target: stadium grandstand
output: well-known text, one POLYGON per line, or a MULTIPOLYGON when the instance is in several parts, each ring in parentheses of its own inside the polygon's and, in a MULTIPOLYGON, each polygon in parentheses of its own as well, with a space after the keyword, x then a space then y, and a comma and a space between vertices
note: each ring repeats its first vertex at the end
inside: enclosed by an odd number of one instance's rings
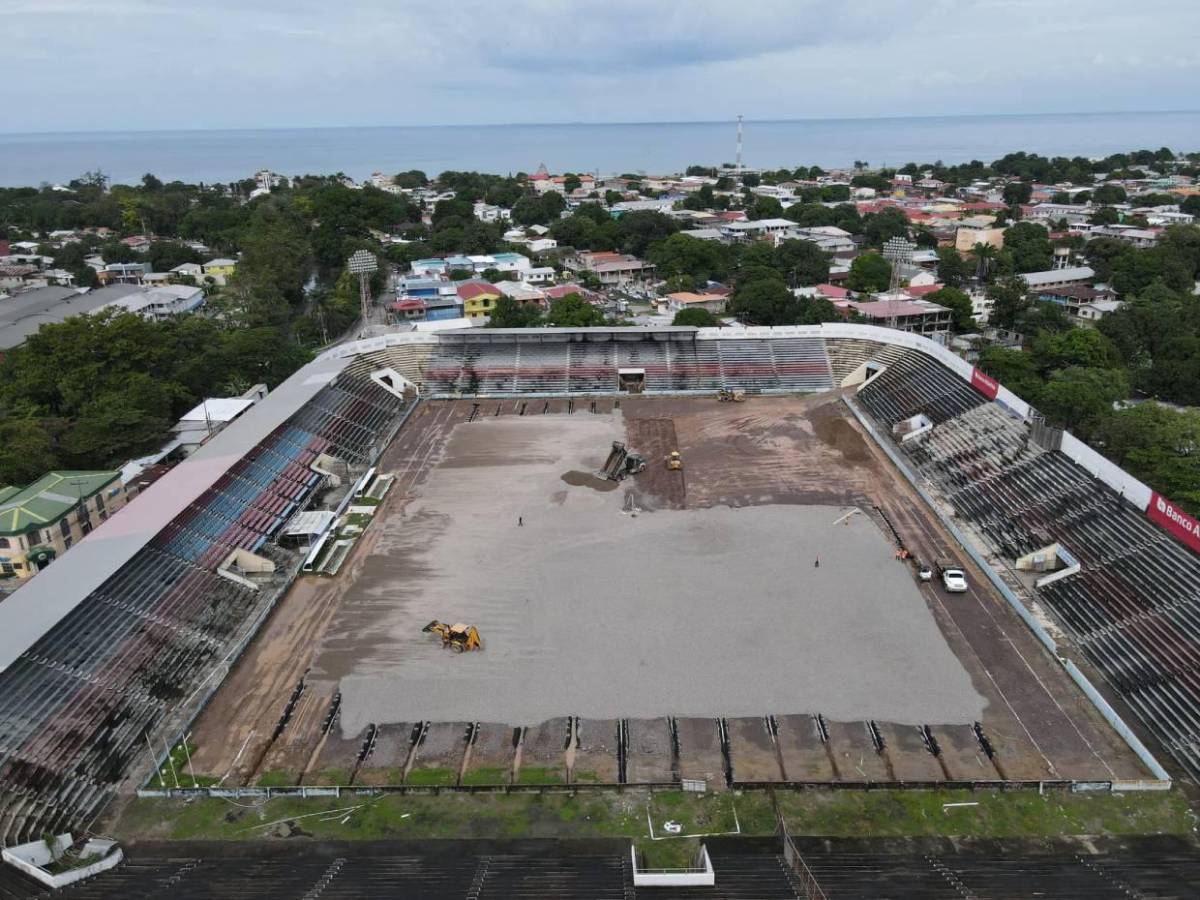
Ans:
POLYGON ((123 783, 138 787, 216 688, 303 562, 276 542, 283 524, 333 486, 369 469, 417 402, 442 398, 704 393, 723 388, 763 394, 845 390, 890 446, 1006 561, 1056 542, 1071 551, 1080 567, 1038 588, 1036 593, 1113 688, 1193 779, 1200 775, 1200 560, 1162 513, 1164 500, 1069 436, 1039 427, 1035 410, 947 350, 919 336, 868 326, 838 324, 767 329, 616 328, 447 331, 435 334, 395 333, 338 346, 302 369, 0 606, 0 845, 38 837, 53 829, 86 827, 123 783), (918 416, 928 423, 912 441, 892 437, 893 428, 918 416))
POLYGON ((1189 848, 1161 841, 1096 851, 1069 845, 1034 849, 994 842, 985 847, 956 847, 944 842, 890 852, 865 841, 844 840, 716 839, 706 845, 715 875, 712 886, 637 886, 632 856, 621 841, 605 840, 578 843, 449 841, 434 850, 429 842, 295 843, 262 847, 254 844, 152 843, 132 849, 124 865, 61 891, 53 891, 13 869, 0 865, 0 900, 62 895, 88 900, 138 897, 147 900, 185 900, 318 897, 333 900, 390 895, 408 900, 530 900, 551 897, 561 900, 790 900, 938 900, 1052 897, 1058 900, 1111 900, 1185 898, 1200 877, 1200 861, 1189 848))

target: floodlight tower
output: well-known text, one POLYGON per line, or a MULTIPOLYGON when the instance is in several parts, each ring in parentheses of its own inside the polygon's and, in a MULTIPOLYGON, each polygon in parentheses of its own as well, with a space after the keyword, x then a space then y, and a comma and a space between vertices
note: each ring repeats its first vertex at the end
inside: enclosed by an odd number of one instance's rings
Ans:
POLYGON ((348 270, 353 274, 357 275, 359 280, 362 326, 361 336, 365 336, 368 329, 371 303, 371 295, 369 281, 370 275, 376 271, 378 266, 375 255, 366 250, 358 250, 350 258, 347 265, 348 270))
POLYGON ((902 266, 911 263, 916 247, 912 241, 902 237, 894 237, 885 242, 883 249, 883 256, 892 264, 891 277, 888 292, 888 327, 895 327, 895 318, 893 314, 893 304, 899 291, 902 278, 902 266))

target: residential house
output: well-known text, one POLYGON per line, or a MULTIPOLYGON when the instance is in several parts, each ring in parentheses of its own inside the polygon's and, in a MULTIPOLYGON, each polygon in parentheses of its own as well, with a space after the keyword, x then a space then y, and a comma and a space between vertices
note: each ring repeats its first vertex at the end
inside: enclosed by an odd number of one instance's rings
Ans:
POLYGON ((784 230, 779 233, 782 240, 796 239, 816 244, 818 248, 831 255, 841 253, 856 253, 856 245, 850 232, 835 226, 816 226, 804 228, 795 227, 790 231, 784 230))
POLYGON ((571 259, 567 261, 567 266, 573 270, 591 272, 596 275, 602 285, 612 287, 624 286, 643 282, 652 276, 655 266, 631 255, 612 252, 584 251, 578 253, 571 259))
POLYGON ((153 321, 162 321, 176 316, 190 314, 201 307, 205 300, 203 289, 197 286, 177 284, 165 284, 127 295, 110 304, 109 308, 131 312, 153 321))
POLYGON ((217 285, 224 285, 236 270, 237 261, 229 258, 215 258, 203 264, 203 275, 208 278, 212 278, 217 285))
MULTIPOLYGON (((551 176, 543 162, 534 174, 529 177, 530 184, 538 195, 553 191, 561 193, 568 193, 565 185, 567 176, 551 176)), ((587 193, 595 190, 595 179, 591 174, 581 173, 576 176, 580 182, 579 191, 587 193)))
POLYGON ((503 294, 523 306, 532 305, 543 309, 548 307, 548 301, 545 292, 524 283, 511 281, 502 281, 494 286, 503 294))
POLYGON ((726 240, 737 242, 768 239, 777 240, 793 237, 797 229, 796 223, 790 220, 781 218, 770 218, 766 219, 728 222, 719 227, 726 240))
POLYGON ((486 223, 492 223, 502 221, 508 221, 510 217, 510 210, 496 205, 488 204, 482 201, 477 201, 474 205, 474 215, 476 219, 486 223))
POLYGON ((180 277, 189 277, 198 283, 203 280, 204 271, 201 265, 194 263, 183 263, 171 269, 170 274, 180 277))
POLYGON ((42 277, 40 269, 35 266, 17 265, 0 266, 0 290, 19 290, 26 287, 35 286, 44 286, 46 282, 42 277))
POLYGON ((1080 307, 1078 311, 1078 317, 1080 324, 1094 327, 1095 323, 1105 316, 1121 308, 1124 302, 1114 299, 1102 299, 1080 307))
POLYGON ((464 306, 463 302, 456 292, 450 295, 441 294, 421 299, 425 306, 424 320, 431 322, 450 320, 463 318, 464 312, 464 306))
POLYGON ((128 284, 139 285, 144 283, 144 279, 152 270, 151 263, 114 263, 105 265, 97 274, 102 285, 121 284, 128 284))
POLYGON ((28 578, 49 564, 125 504, 126 499, 119 471, 58 471, 48 473, 26 488, 0 487, 0 577, 28 578))
POLYGON ((686 309, 703 309, 714 314, 718 314, 724 311, 728 295, 720 293, 674 292, 665 296, 664 302, 660 301, 660 306, 665 306, 667 313, 677 313, 686 309))
POLYGON ((1045 287, 1037 291, 1038 299, 1045 302, 1050 302, 1063 306, 1066 312, 1073 317, 1078 316, 1081 309, 1094 303, 1116 299, 1115 292, 1108 289, 1099 289, 1089 284, 1075 284, 1045 287))
POLYGON ((407 321, 419 321, 426 317, 427 305, 424 300, 414 297, 406 297, 392 303, 390 307, 396 320, 407 321))
POLYGON ((463 314, 469 319, 480 319, 489 317, 497 302, 503 295, 497 287, 487 282, 474 280, 460 283, 456 286, 457 294, 463 305, 463 314))
POLYGON ((1151 247, 1158 243, 1161 234, 1158 230, 1141 228, 1134 226, 1119 224, 1112 225, 1093 225, 1088 232, 1088 240, 1103 237, 1112 238, 1139 248, 1151 247))

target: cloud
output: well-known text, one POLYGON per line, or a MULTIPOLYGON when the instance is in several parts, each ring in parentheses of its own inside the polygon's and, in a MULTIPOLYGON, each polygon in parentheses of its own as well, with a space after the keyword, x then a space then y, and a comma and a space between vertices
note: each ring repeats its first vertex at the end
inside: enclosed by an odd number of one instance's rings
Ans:
POLYGON ((0 130, 103 129, 112 127, 111 108, 119 107, 124 128, 235 127, 299 125, 691 120, 732 117, 785 118, 1194 107, 1193 92, 1185 75, 1200 64, 1190 37, 1200 26, 1200 4, 1144 0, 1134 9, 1116 0, 1091 0, 1083 8, 1051 0, 660 0, 342 0, 61 0, 0 0, 11 91, 37 100, 0 130))

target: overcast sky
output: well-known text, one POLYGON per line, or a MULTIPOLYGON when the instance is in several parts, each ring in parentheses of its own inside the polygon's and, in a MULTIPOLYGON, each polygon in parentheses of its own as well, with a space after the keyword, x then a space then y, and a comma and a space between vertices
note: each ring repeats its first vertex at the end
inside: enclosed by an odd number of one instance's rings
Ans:
POLYGON ((1200 2, 1190 0, 719 0, 96 0, 0 0, 0 26, 9 99, 0 132, 83 130, 477 123, 681 121, 728 119, 740 112, 751 119, 1195 109, 1200 66, 1200 2))

